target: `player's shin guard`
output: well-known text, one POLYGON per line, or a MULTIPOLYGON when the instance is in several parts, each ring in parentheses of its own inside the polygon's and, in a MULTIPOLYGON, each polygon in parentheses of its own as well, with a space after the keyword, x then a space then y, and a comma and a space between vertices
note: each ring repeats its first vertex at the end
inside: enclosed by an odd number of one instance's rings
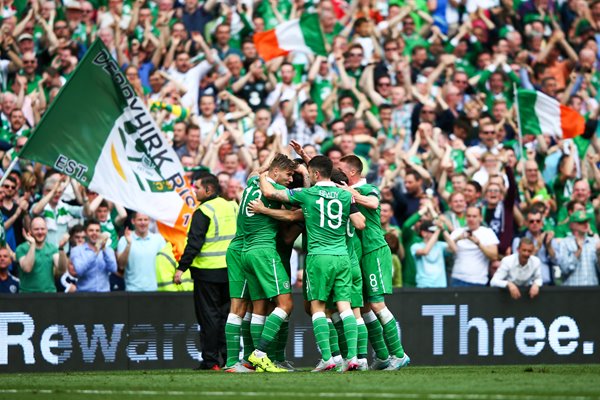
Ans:
POLYGON ((367 328, 362 317, 356 320, 357 326, 357 355, 358 359, 366 359, 368 354, 367 346, 368 344, 368 333, 367 328))
POLYGON ((357 322, 352 310, 348 309, 340 314, 341 319, 343 324, 344 334, 346 338, 348 351, 347 352, 346 359, 351 359, 357 356, 357 322))
POLYGON ((341 356, 346 359, 348 350, 346 338, 344 334, 344 330, 342 321, 338 312, 332 313, 332 319, 336 332, 338 336, 338 343, 341 355, 341 356))
POLYGON ((279 331, 284 320, 288 319, 288 315, 282 308, 276 307, 270 315, 266 319, 260 340, 256 348, 262 351, 267 352, 270 344, 273 342, 279 331))
POLYGON ((256 349, 260 340, 263 330, 266 318, 265 316, 260 315, 256 314, 252 314, 251 320, 250 331, 252 339, 254 349, 252 350, 256 349))
POLYGON ((330 360, 332 356, 329 341, 329 328, 326 317, 324 312, 315 312, 312 317, 313 329, 317 344, 321 352, 322 359, 326 361, 330 360))
POLYGON ((338 339, 338 335, 333 323, 331 319, 327 318, 328 325, 329 329, 329 339, 331 351, 333 356, 337 356, 341 355, 340 350, 338 339))
POLYGON ((226 367, 231 367, 236 364, 239 360, 240 346, 240 335, 242 322, 242 318, 235 314, 231 313, 228 315, 227 322, 225 327, 226 349, 227 358, 226 363, 226 367))
POLYGON ((382 360, 386 360, 389 356, 389 352, 384 339, 383 334, 383 329, 381 324, 372 310, 367 313, 363 314, 363 318, 368 332, 368 338, 375 352, 378 359, 382 360))
POLYGON ((241 329, 241 333, 243 340, 244 360, 248 360, 248 356, 251 354, 254 349, 254 346, 251 333, 251 324, 252 314, 247 311, 242 321, 241 329))
POLYGON ((274 351, 274 355, 273 360, 275 361, 282 362, 286 360, 285 354, 285 350, 287 343, 288 339, 289 327, 289 315, 282 323, 275 342, 274 351))
POLYGON ((386 307, 377 313, 377 316, 383 327, 383 333, 385 341, 390 353, 399 358, 402 358, 404 355, 404 351, 400 339, 397 325, 396 320, 392 314, 387 307, 386 307))

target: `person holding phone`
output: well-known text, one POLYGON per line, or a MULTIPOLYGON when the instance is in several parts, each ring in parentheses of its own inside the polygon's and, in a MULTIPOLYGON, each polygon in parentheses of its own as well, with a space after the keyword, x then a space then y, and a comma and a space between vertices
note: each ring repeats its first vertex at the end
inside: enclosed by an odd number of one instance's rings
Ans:
POLYGON ((451 235, 457 246, 456 257, 451 276, 451 286, 486 286, 488 282, 490 262, 497 260, 499 240, 491 229, 481 225, 482 221, 481 209, 477 207, 472 206, 467 209, 466 215, 467 227, 456 229, 451 235))

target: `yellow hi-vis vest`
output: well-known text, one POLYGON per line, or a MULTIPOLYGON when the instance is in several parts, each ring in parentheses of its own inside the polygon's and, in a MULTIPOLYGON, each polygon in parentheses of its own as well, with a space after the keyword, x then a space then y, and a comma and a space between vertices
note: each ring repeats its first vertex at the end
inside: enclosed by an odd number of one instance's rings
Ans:
POLYGON ((234 201, 228 201, 220 197, 217 197, 202 204, 198 208, 211 220, 205 237, 205 241, 199 253, 191 263, 191 267, 203 269, 219 269, 226 268, 226 252, 228 247, 236 232, 236 222, 238 206, 234 201))
POLYGON ((177 270, 178 264, 175 259, 171 243, 167 242, 166 244, 157 255, 156 260, 156 274, 158 291, 168 291, 172 292, 179 291, 193 291, 193 281, 189 270, 183 273, 182 278, 182 284, 178 285, 173 282, 173 278, 177 270))

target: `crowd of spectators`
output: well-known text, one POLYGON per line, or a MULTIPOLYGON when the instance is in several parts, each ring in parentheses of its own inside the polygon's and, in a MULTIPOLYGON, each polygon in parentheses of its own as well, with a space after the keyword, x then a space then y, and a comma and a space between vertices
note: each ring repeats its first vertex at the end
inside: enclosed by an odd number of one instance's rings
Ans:
MULTIPOLYGON (((600 76, 600 0, 284 0, 4 0, 0 9, 1 167, 5 171, 96 37, 108 48, 174 148, 188 176, 204 167, 218 176, 224 198, 238 202, 248 174, 276 152, 294 153, 287 144, 295 139, 308 155, 325 154, 337 165, 342 156, 355 153, 364 161, 364 178, 381 190, 381 220, 395 257, 394 285, 409 287, 488 285, 506 287, 516 296, 512 285, 531 286, 530 295, 535 296, 540 285, 598 285, 599 259, 600 182, 598 128, 600 76), (536 136, 524 130, 520 141, 515 89, 535 89, 578 111, 587 120, 584 134, 568 141, 549 133, 536 136), (318 13, 328 56, 294 53, 264 62, 257 52, 252 36, 305 13, 318 13)), ((166 244, 149 217, 129 211, 42 165, 21 159, 0 188, 5 249, 0 249, 0 292, 43 292, 63 291, 158 290, 153 265, 166 244)), ((302 270, 301 244, 291 263, 302 270)), ((292 280, 301 282, 301 270, 292 280)))

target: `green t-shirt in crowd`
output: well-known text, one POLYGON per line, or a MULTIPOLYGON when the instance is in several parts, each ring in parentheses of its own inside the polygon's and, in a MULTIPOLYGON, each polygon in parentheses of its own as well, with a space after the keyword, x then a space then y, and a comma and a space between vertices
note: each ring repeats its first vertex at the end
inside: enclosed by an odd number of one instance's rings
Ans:
MULTIPOLYGON (((45 241, 43 247, 35 249, 35 260, 32 271, 28 273, 24 272, 19 263, 20 293, 49 293, 56 292, 56 288, 54 282, 54 268, 53 255, 58 252, 58 247, 45 241)), ((30 248, 30 242, 24 242, 16 248, 16 255, 18 261, 26 255, 30 248)))

